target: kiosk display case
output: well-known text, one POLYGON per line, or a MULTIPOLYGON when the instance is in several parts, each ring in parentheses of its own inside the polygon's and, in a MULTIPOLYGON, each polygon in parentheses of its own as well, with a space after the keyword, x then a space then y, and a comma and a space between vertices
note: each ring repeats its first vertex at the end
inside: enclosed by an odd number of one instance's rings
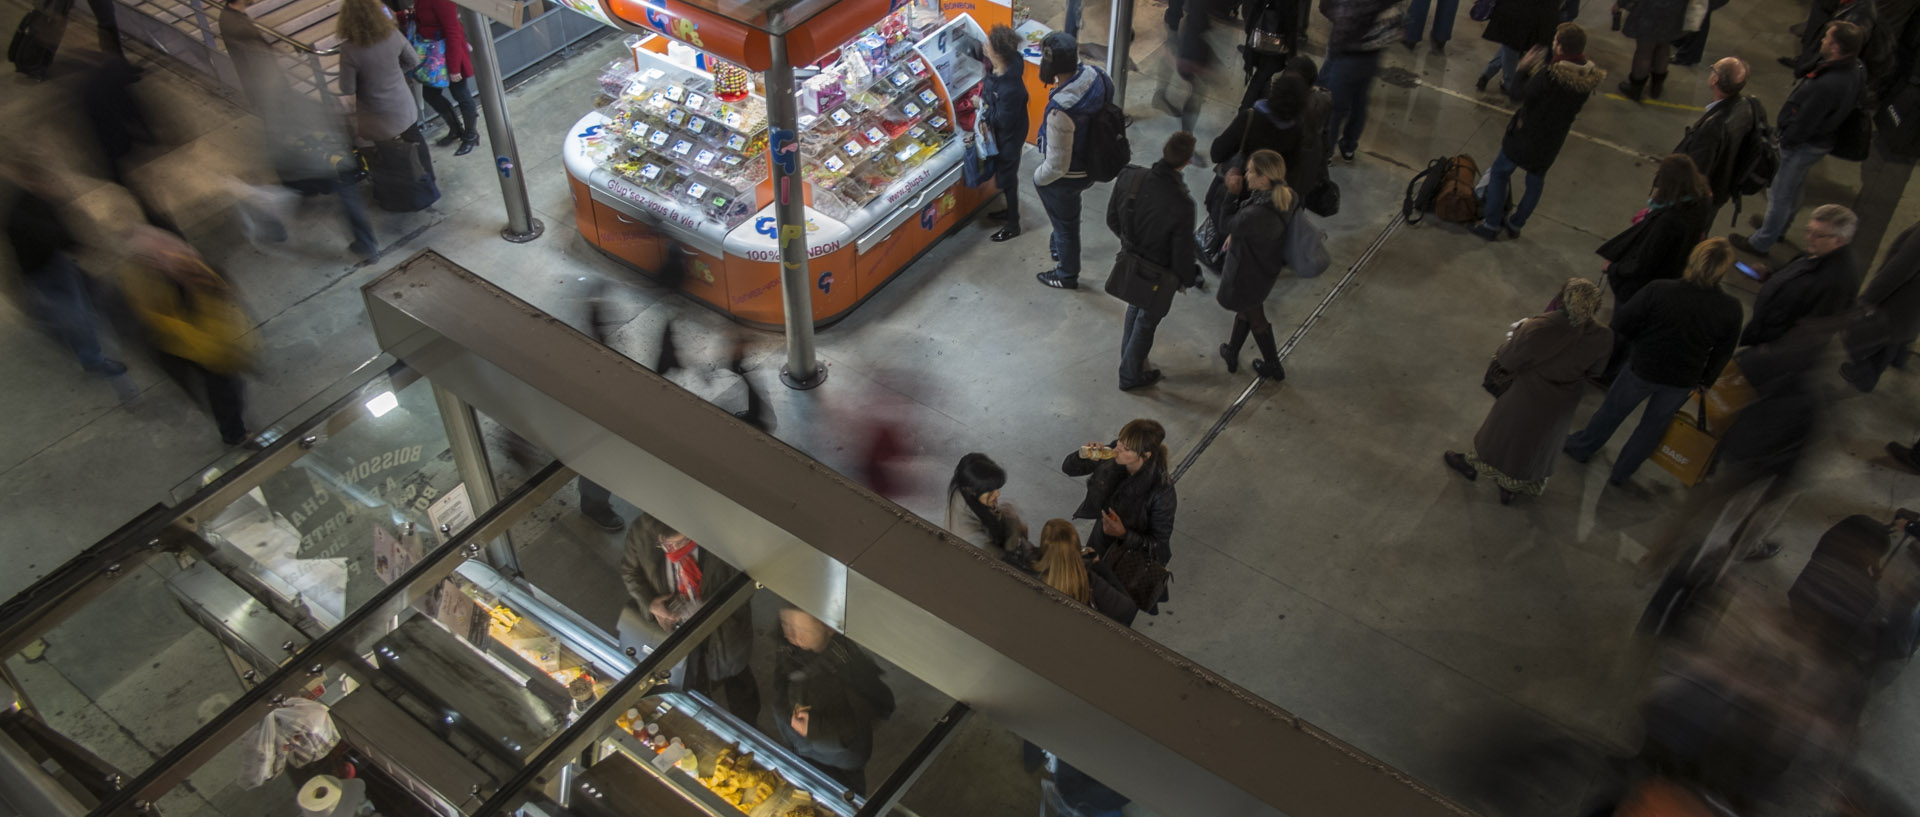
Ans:
POLYGON ((605 16, 643 33, 629 40, 629 54, 604 70, 593 109, 576 122, 562 145, 580 232, 597 249, 645 272, 659 270, 670 241, 687 253, 684 288, 689 295, 747 324, 770 327, 782 324, 780 235, 770 163, 792 157, 800 175, 814 322, 821 325, 840 319, 998 192, 991 182, 970 188, 961 181, 966 131, 984 72, 985 27, 1012 19, 1008 6, 919 0, 890 8, 887 3, 847 2, 833 5, 785 36, 796 79, 797 131, 791 134, 769 124, 763 83, 753 72, 766 68, 765 35, 747 26, 734 41, 712 22, 732 23, 702 8, 645 6, 639 23, 625 0, 606 0, 605 16), (716 29, 682 26, 667 13, 716 29))

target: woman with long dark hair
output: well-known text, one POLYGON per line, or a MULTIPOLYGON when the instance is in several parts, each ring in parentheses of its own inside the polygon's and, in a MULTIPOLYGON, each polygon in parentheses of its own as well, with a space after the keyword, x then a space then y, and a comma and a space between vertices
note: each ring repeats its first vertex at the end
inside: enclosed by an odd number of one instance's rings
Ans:
POLYGON ((975 452, 964 455, 958 463, 948 485, 945 529, 966 541, 1004 558, 1009 550, 1020 550, 1025 538, 1025 526, 1011 506, 1000 503, 1000 492, 1006 481, 1006 472, 986 454, 975 452))
MULTIPOLYGON (((1172 481, 1163 425, 1150 419, 1136 419, 1127 423, 1110 446, 1091 441, 1068 455, 1062 463, 1062 472, 1071 477, 1088 476, 1087 495, 1073 516, 1077 519, 1098 519, 1086 541, 1093 554, 1111 565, 1121 550, 1134 550, 1163 566, 1169 562, 1177 499, 1172 481)), ((1157 603, 1145 609, 1150 615, 1157 614, 1157 603)), ((1159 601, 1168 600, 1164 591, 1159 601)))
POLYGON ((992 241, 1003 242, 1021 234, 1018 204, 1018 187, 1021 158, 1030 128, 1027 92, 1024 81, 1026 62, 1020 52, 1022 39, 1006 25, 996 25, 989 31, 987 56, 991 69, 981 83, 983 112, 996 144, 997 153, 993 160, 996 186, 1004 195, 1004 209, 987 214, 989 218, 1003 218, 1004 225, 990 237, 992 241))

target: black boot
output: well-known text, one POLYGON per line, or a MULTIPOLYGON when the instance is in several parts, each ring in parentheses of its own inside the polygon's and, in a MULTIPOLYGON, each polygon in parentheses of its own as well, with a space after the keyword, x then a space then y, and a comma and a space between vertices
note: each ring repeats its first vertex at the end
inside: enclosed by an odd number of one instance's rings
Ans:
POLYGON ((454 118, 445 118, 449 129, 446 134, 434 142, 436 147, 447 147, 465 139, 463 130, 454 118))
POLYGON ((1643 99, 1643 90, 1648 81, 1646 77, 1630 77, 1626 80, 1621 82, 1618 87, 1621 94, 1632 101, 1639 102, 1643 99))
POLYGON ((462 137, 460 141, 460 146, 455 152, 456 156, 465 155, 471 152, 477 147, 479 140, 478 130, 479 126, 477 104, 471 103, 461 106, 460 113, 460 118, 464 120, 461 128, 462 137))
POLYGON ((1261 332, 1253 333, 1253 338, 1263 357, 1252 364, 1255 373, 1264 378, 1276 381, 1284 380, 1285 372, 1279 360, 1276 341, 1271 329, 1261 332))
POLYGON ((1650 83, 1647 89, 1647 94, 1653 98, 1658 99, 1662 97, 1665 82, 1668 75, 1665 71, 1658 73, 1652 73, 1650 76, 1650 83))
POLYGON ((1237 373, 1239 366, 1238 356, 1250 332, 1250 325, 1244 318, 1236 317, 1231 332, 1229 341, 1219 346, 1219 353, 1225 362, 1229 373, 1237 373))

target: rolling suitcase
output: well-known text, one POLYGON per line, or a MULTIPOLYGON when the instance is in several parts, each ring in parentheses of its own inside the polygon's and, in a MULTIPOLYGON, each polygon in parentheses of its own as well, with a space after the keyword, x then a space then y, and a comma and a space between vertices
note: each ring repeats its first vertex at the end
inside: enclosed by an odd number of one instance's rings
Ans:
POLYGON ((423 209, 435 202, 440 197, 425 144, 400 138, 395 138, 375 143, 368 151, 366 159, 376 205, 391 212, 411 212, 423 209))
POLYGON ((1891 564, 1914 525, 1900 523, 1913 518, 1912 511, 1899 511, 1892 526, 1865 515, 1849 516, 1822 535, 1809 562, 1788 590, 1788 601, 1796 617, 1817 629, 1834 647, 1880 658, 1897 649, 1910 656, 1913 646, 1914 600, 1909 588, 1894 588, 1884 607, 1879 579, 1891 564), (1898 533, 1901 538, 1889 544, 1889 533, 1898 533))

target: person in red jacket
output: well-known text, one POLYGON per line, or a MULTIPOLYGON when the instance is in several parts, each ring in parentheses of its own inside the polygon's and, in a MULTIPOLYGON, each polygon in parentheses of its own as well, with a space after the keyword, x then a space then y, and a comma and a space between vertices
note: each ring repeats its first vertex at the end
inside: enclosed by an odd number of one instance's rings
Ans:
POLYGON ((448 125, 449 131, 435 143, 443 147, 459 142, 455 155, 466 155, 476 148, 479 140, 477 106, 470 80, 473 71, 469 47, 456 5, 450 0, 389 0, 403 31, 411 27, 421 39, 444 41, 449 86, 445 89, 423 84, 423 99, 448 125))

